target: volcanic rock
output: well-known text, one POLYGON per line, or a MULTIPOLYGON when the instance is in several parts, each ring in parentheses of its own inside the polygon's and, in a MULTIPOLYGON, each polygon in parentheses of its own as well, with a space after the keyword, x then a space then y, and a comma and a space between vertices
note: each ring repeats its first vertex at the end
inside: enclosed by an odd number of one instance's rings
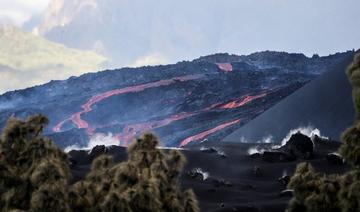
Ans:
POLYGON ((294 161, 296 158, 291 155, 285 153, 285 152, 275 150, 273 151, 265 151, 262 156, 262 158, 264 161, 271 162, 287 162, 294 161))
POLYGON ((254 153, 249 155, 251 159, 252 158, 261 158, 262 156, 262 154, 258 152, 256 153, 254 153))
POLYGON ((286 186, 289 182, 291 177, 287 175, 285 175, 278 179, 279 182, 286 186))
POLYGON ((106 153, 107 149, 106 149, 105 145, 98 145, 96 146, 90 151, 89 156, 93 159, 101 155, 106 153))
POLYGON ((218 187, 222 186, 227 187, 231 187, 233 186, 231 182, 224 179, 213 179, 213 183, 215 187, 218 187))
POLYGON ((279 195, 281 197, 292 197, 294 192, 293 190, 287 189, 282 191, 281 192, 279 195))
POLYGON ((70 168, 74 168, 77 164, 77 161, 70 157, 69 160, 69 166, 70 168))
POLYGON ((329 163, 336 165, 343 165, 344 163, 344 159, 340 154, 336 153, 330 153, 326 155, 326 158, 329 163))
POLYGON ((255 176, 259 176, 261 172, 261 170, 258 166, 254 166, 252 172, 253 170, 253 172, 255 176))
POLYGON ((218 151, 216 148, 212 147, 208 148, 201 148, 200 151, 206 153, 217 153, 218 151))
POLYGON ((217 154, 218 155, 222 158, 223 158, 223 159, 228 157, 224 151, 218 151, 217 154))
POLYGON ((191 170, 187 173, 191 178, 199 180, 203 180, 203 181, 207 179, 209 175, 207 172, 202 171, 202 169, 200 168, 195 168, 191 170))
POLYGON ((296 158, 308 159, 312 157, 314 149, 314 146, 312 141, 309 137, 298 132, 298 133, 292 135, 288 142, 284 145, 281 149, 296 158))

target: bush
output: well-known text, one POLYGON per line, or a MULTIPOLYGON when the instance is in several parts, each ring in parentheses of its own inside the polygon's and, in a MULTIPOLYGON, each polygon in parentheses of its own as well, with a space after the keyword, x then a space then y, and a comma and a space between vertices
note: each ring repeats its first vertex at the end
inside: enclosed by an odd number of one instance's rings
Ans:
POLYGON ((69 177, 69 172, 67 155, 58 148, 48 139, 41 136, 43 129, 48 122, 47 118, 43 116, 33 116, 24 121, 11 118, 5 128, 0 141, 0 171, 1 186, 0 193, 1 197, 0 201, 1 209, 4 211, 14 210, 39 211, 47 209, 57 211, 67 211, 67 185, 69 177))
POLYGON ((339 193, 340 205, 342 209, 343 212, 348 212, 359 211, 360 207, 360 172, 359 170, 355 170, 346 174, 342 177, 341 183, 342 183, 340 192, 339 193))
POLYGON ((21 211, 52 211, 56 212, 79 211, 122 211, 126 212, 139 211, 178 211, 195 212, 199 211, 198 204, 194 193, 190 190, 183 192, 180 187, 178 180, 185 161, 184 156, 178 151, 170 151, 166 153, 156 148, 159 142, 153 134, 147 133, 133 143, 128 149, 128 161, 115 165, 111 156, 101 155, 93 161, 90 172, 84 180, 78 182, 73 185, 69 185, 70 172, 69 167, 69 161, 67 155, 53 144, 51 140, 40 135, 48 121, 45 116, 31 116, 25 121, 14 119, 9 120, 0 140, 0 211, 16 210, 21 211))
POLYGON ((111 157, 103 155, 94 160, 91 171, 84 181, 76 183, 71 192, 74 199, 72 204, 72 208, 77 209, 81 208, 81 204, 92 205, 97 205, 98 209, 102 211, 177 211, 188 211, 194 212, 199 210, 196 198, 192 191, 182 192, 179 185, 178 179, 185 161, 183 155, 177 151, 171 151, 167 154, 156 148, 158 141, 154 135, 150 134, 144 134, 141 138, 137 139, 128 149, 128 153, 129 157, 128 161, 114 165, 112 161, 111 157))
POLYGON ((287 187, 294 190, 294 196, 293 200, 289 204, 288 212, 303 211, 308 211, 312 212, 321 211, 335 212, 340 211, 339 203, 337 198, 339 189, 340 189, 339 177, 335 175, 323 176, 318 173, 317 174, 309 163, 302 163, 298 165, 298 166, 292 178, 287 187))

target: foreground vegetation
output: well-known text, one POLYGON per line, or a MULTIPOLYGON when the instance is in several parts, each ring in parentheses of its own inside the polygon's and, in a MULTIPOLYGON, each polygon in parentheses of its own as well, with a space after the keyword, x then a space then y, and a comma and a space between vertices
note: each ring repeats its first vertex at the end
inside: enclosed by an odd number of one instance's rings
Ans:
POLYGON ((288 186, 289 189, 294 189, 294 197, 290 202, 287 211, 290 212, 305 212, 303 211, 314 212, 322 211, 331 212, 351 212, 360 211, 360 54, 357 54, 354 59, 353 63, 349 67, 347 71, 350 81, 353 86, 353 98, 357 116, 355 124, 343 133, 342 139, 344 143, 339 149, 339 153, 343 156, 347 163, 351 164, 353 170, 343 175, 323 175, 316 172, 310 164, 306 163, 299 164, 294 175, 291 180, 288 186))
POLYGON ((90 172, 85 179, 73 185, 69 185, 70 173, 68 156, 61 150, 48 138, 42 136, 42 130, 48 122, 47 118, 42 116, 33 116, 24 121, 13 119, 9 120, 0 140, 0 211, 95 211, 122 211, 126 212, 137 211, 160 211, 194 212, 199 211, 197 200, 192 190, 181 191, 178 180, 185 161, 184 156, 178 151, 171 151, 166 154, 161 150, 157 149, 158 141, 153 134, 145 134, 130 146, 128 150, 128 160, 119 164, 115 164, 110 156, 102 155, 94 160, 90 172))

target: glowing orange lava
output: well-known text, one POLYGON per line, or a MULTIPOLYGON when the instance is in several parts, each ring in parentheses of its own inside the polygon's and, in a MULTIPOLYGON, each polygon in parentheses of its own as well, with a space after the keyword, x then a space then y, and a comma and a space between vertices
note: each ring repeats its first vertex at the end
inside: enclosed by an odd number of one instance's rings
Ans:
POLYGON ((55 126, 53 127, 53 131, 56 132, 60 132, 62 127, 64 123, 68 121, 70 119, 66 119, 62 121, 55 126))
POLYGON ((231 63, 215 63, 218 65, 219 69, 220 69, 226 72, 230 72, 233 71, 233 67, 231 63))
POLYGON ((187 138, 181 142, 180 147, 183 147, 191 142, 196 141, 197 141, 201 140, 205 138, 211 134, 212 134, 229 126, 233 125, 240 122, 242 120, 240 119, 236 119, 236 120, 222 124, 216 127, 209 130, 205 131, 193 136, 187 138))
POLYGON ((263 94, 255 95, 249 95, 242 99, 233 101, 226 104, 221 107, 221 108, 228 109, 232 109, 237 108, 243 106, 248 103, 256 99, 262 98, 266 96, 268 94, 266 93, 261 93, 263 94))
POLYGON ((138 133, 155 129, 161 127, 165 126, 175 121, 176 121, 187 118, 194 115, 196 113, 179 113, 181 114, 176 114, 162 120, 157 120, 141 123, 132 124, 128 125, 123 129, 122 133, 118 134, 118 137, 121 142, 123 142, 124 147, 125 145, 126 147, 129 143, 138 133))
POLYGON ((215 108, 221 104, 222 103, 217 103, 219 104, 214 104, 204 109, 192 112, 184 112, 177 114, 171 115, 170 117, 160 120, 151 121, 140 123, 126 125, 122 132, 122 133, 119 134, 120 141, 124 142, 123 146, 124 145, 127 146, 127 145, 137 134, 142 132, 156 129, 167 125, 173 122, 177 121, 196 115, 210 110, 215 108))
MULTIPOLYGON (((152 120, 139 123, 127 124, 120 133, 114 135, 115 138, 119 140, 123 146, 127 146, 136 135, 142 132, 153 130, 157 128, 163 127, 177 121, 215 109, 231 109, 240 107, 246 105, 252 101, 266 96, 268 94, 264 91, 256 95, 248 94, 230 102, 225 103, 219 102, 200 110, 190 112, 186 112, 170 115, 170 116, 160 120, 152 120)), ((80 129, 86 129, 87 133, 90 135, 94 134, 95 130, 107 126, 93 127, 86 121, 81 118, 82 115, 91 111, 93 105, 102 101, 112 96, 142 91, 146 89, 169 85, 177 82, 178 81, 185 81, 198 79, 203 77, 204 75, 199 74, 197 75, 187 75, 164 80, 117 89, 105 92, 92 97, 84 104, 81 107, 81 111, 75 113, 66 119, 57 124, 53 129, 54 132, 60 132, 63 125, 68 121, 72 122, 80 129)), ((211 134, 230 126, 240 122, 240 118, 236 120, 222 124, 214 128, 188 138, 181 142, 180 147, 184 146, 193 141, 197 141, 205 138, 211 134)), ((232 72, 232 67, 230 63, 226 64, 219 64, 222 68, 232 72)), ((191 96, 191 93, 187 94, 191 96)))
POLYGON ((67 119, 63 121, 56 125, 53 129, 54 132, 60 132, 63 125, 66 121, 71 121, 80 129, 84 129, 84 128, 88 129, 88 133, 90 134, 94 131, 86 121, 81 119, 81 115, 89 112, 92 110, 91 106, 103 100, 112 96, 117 95, 136 92, 142 91, 146 89, 152 88, 169 85, 174 83, 178 81, 186 81, 198 79, 203 77, 205 75, 199 74, 197 75, 187 75, 159 81, 127 87, 113 90, 103 93, 94 96, 88 100, 85 104, 81 106, 82 110, 72 115, 67 119))

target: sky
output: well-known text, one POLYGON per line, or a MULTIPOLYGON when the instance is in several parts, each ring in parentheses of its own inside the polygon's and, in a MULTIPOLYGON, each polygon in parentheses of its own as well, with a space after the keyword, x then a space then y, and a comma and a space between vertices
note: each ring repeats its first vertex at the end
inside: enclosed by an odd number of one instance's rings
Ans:
MULTIPOLYGON (((192 35, 184 30, 183 34, 188 33, 196 43, 196 39, 207 39, 216 40, 216 46, 200 52, 198 54, 207 54, 216 51, 245 54, 264 49, 294 52, 301 52, 309 55, 316 53, 323 55, 354 48, 359 48, 360 28, 360 17, 357 10, 360 6, 360 0, 348 0, 344 1, 338 0, 223 0, 196 0, 168 1, 155 0, 153 4, 157 11, 162 7, 169 11, 168 15, 179 16, 176 20, 181 20, 184 15, 200 19, 193 22, 201 30, 205 28, 205 35, 192 35), (223 32, 216 31, 217 28, 223 32)), ((0 22, 10 22, 20 26, 30 19, 32 15, 39 15, 45 10, 50 0, 0 0, 0 22)), ((151 55, 145 58, 145 64, 149 57, 155 57, 151 55)), ((185 24, 191 25, 191 21, 185 24)), ((141 4, 141 0, 136 2, 141 4)), ((197 28, 192 26, 192 30, 197 28)))
POLYGON ((14 24, 18 26, 20 26, 34 15, 38 15, 42 13, 44 9, 48 6, 49 0, 0 0, 0 22, 6 22, 14 24))

